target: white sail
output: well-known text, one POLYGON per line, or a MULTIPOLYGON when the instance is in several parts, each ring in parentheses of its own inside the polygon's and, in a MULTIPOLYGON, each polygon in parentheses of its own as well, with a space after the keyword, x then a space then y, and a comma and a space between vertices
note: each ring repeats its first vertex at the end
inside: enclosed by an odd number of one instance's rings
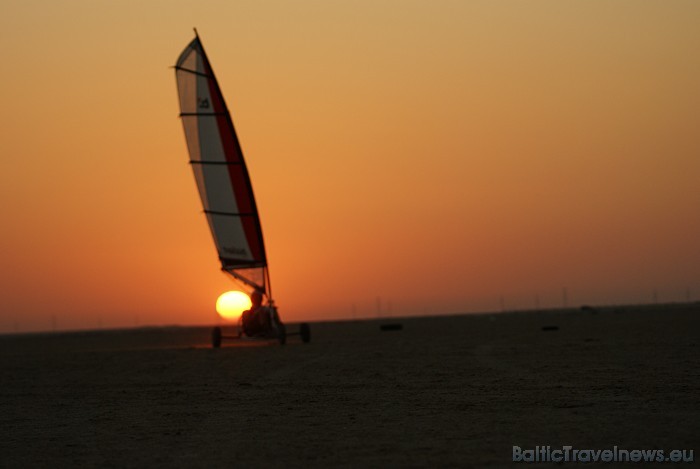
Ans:
POLYGON ((267 274, 267 262, 260 222, 250 179, 232 120, 213 72, 199 38, 197 36, 182 52, 175 66, 180 105, 181 116, 193 170, 200 196, 223 269, 250 286, 269 293, 269 280, 267 274))

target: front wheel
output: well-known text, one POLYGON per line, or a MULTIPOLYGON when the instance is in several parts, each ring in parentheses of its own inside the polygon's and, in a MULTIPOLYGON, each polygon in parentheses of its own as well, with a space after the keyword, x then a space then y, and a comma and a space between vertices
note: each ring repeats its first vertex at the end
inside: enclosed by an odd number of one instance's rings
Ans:
POLYGON ((222 331, 221 327, 216 326, 212 331, 212 347, 214 348, 218 348, 221 346, 222 336, 222 331))
POLYGON ((285 345, 286 343, 286 338, 287 334, 286 333, 286 328, 284 324, 280 322, 278 325, 277 337, 280 344, 281 345, 285 345))

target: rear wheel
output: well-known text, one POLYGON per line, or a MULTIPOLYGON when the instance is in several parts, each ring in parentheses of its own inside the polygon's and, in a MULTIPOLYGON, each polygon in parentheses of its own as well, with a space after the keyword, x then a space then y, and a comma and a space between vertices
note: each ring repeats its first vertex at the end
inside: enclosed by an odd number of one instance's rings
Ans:
POLYGON ((214 348, 218 348, 221 346, 222 336, 222 331, 221 327, 216 326, 212 331, 212 347, 214 348))
POLYGON ((286 333, 286 328, 284 324, 280 322, 278 325, 277 337, 280 344, 281 345, 285 345, 286 343, 286 338, 287 334, 286 333))
POLYGON ((301 323, 300 326, 300 331, 299 331, 301 339, 303 343, 309 343, 310 341, 311 336, 310 327, 308 323, 301 323))

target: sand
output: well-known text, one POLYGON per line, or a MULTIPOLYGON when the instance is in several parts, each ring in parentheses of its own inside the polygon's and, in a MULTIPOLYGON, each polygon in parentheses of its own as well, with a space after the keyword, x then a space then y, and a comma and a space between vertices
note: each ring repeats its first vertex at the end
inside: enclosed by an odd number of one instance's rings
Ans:
POLYGON ((511 465, 513 445, 534 449, 536 445, 567 446, 584 449, 696 449, 700 432, 700 304, 586 311, 557 311, 312 324, 312 342, 306 345, 290 339, 289 345, 250 343, 229 345, 217 350, 208 348, 209 328, 175 328, 0 336, 2 383, 0 390, 0 467, 58 466, 291 467, 361 466, 378 467, 498 467, 511 465), (402 331, 380 332, 381 322, 402 322, 402 331), (542 331, 543 326, 557 326, 558 330, 542 331))

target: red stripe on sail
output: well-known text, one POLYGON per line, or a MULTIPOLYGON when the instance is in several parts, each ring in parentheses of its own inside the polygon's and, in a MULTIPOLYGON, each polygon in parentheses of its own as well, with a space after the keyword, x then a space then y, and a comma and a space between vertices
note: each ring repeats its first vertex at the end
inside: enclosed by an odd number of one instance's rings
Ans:
MULTIPOLYGON (((225 115, 225 105, 217 84, 213 78, 208 78, 208 85, 213 108, 217 114, 216 119, 226 160, 230 162, 242 162, 243 160, 239 145, 232 126, 225 115)), ((252 190, 244 169, 243 165, 229 165, 229 174, 239 213, 254 213, 254 204, 251 198, 252 190)), ((264 261, 256 223, 254 217, 245 216, 240 218, 251 254, 254 260, 260 262, 264 261)), ((211 68, 205 58, 204 63, 205 71, 208 75, 212 74, 211 68)))

